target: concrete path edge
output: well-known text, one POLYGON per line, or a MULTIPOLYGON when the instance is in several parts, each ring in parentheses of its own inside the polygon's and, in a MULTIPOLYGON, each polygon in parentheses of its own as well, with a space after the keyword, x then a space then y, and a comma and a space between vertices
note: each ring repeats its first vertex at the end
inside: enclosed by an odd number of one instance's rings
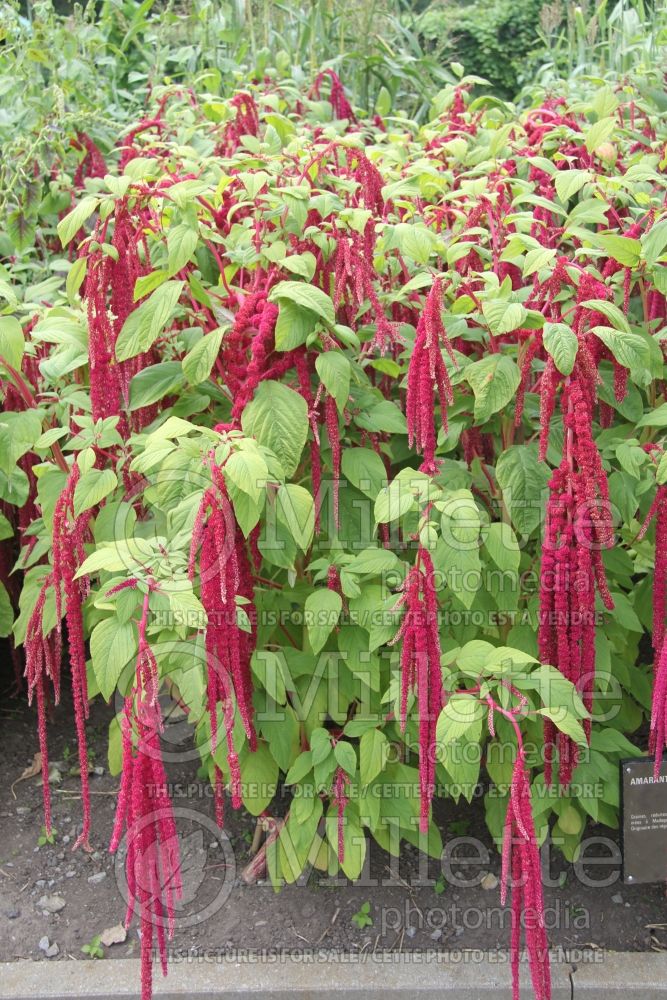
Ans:
MULTIPOLYGON (((339 1000, 360 1000, 378 993, 389 1000, 442 1000, 510 1000, 510 972, 505 956, 490 958, 477 953, 459 953, 455 958, 442 953, 404 953, 398 956, 306 955, 302 958, 192 959, 172 963, 168 977, 155 976, 155 997, 161 1000, 219 1000, 247 1000, 249 995, 261 994, 272 1000, 309 1000, 326 996, 339 1000)), ((91 1000, 139 997, 140 970, 138 960, 50 961, 0 963, 0 1000, 91 1000)), ((588 952, 582 961, 563 953, 552 960, 554 1000, 609 1000, 623 995, 640 1000, 667 1000, 667 953, 638 953, 588 952)), ((523 964, 521 1000, 530 1000, 529 973, 523 964)))

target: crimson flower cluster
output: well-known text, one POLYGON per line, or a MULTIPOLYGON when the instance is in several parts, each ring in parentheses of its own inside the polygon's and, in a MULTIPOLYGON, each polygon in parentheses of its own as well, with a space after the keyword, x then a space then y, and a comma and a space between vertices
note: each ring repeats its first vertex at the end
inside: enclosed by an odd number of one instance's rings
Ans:
MULTIPOLYGON (((194 579, 198 551, 201 598, 208 619, 205 636, 207 675, 207 704, 210 720, 212 752, 216 751, 218 736, 218 706, 222 707, 232 801, 235 808, 241 805, 240 769, 233 739, 234 700, 237 706, 251 750, 256 749, 257 739, 253 721, 252 684, 250 663, 255 639, 253 624, 249 633, 240 627, 238 618, 241 608, 254 617, 252 574, 243 537, 236 523, 221 468, 211 461, 212 484, 204 493, 196 516, 190 552, 189 576, 194 579), (247 602, 237 607, 237 598, 247 602)), ((215 762, 215 797, 217 822, 223 825, 223 776, 220 766, 215 762)))
POLYGON ((395 607, 405 606, 405 614, 392 644, 402 640, 400 667, 400 725, 404 732, 406 726, 409 693, 416 690, 419 734, 420 830, 427 833, 429 823, 430 807, 435 787, 436 739, 437 720, 444 702, 444 695, 440 662, 439 611, 434 579, 434 569, 430 553, 420 546, 415 562, 405 581, 402 594, 395 607))

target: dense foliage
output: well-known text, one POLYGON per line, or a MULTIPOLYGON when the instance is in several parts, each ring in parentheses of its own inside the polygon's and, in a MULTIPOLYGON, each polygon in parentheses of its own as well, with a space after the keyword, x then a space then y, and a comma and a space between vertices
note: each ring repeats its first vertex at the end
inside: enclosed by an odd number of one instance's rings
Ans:
MULTIPOLYGON (((550 992, 537 848, 549 831, 567 858, 575 858, 587 818, 617 826, 619 758, 639 751, 628 737, 649 725, 657 761, 665 740, 667 500, 665 364, 667 217, 661 79, 595 87, 570 97, 545 96, 523 113, 495 98, 475 97, 466 77, 438 92, 426 124, 400 117, 361 117, 333 69, 302 87, 272 71, 223 98, 215 73, 188 85, 154 85, 132 123, 125 120, 140 91, 102 118, 62 107, 56 140, 43 122, 7 187, 15 205, 0 239, 0 365, 1 631, 23 649, 29 694, 37 702, 47 831, 50 827, 46 708, 60 697, 61 661, 69 664, 82 779, 84 848, 91 832, 85 728, 90 698, 116 699, 119 711, 110 728, 109 767, 122 775, 112 850, 126 837, 131 906, 141 914, 145 997, 150 993, 152 944, 162 953, 179 887, 179 863, 160 743, 164 693, 186 710, 222 824, 226 796, 255 815, 270 811, 280 782, 293 791, 285 822, 267 850, 268 873, 277 889, 311 865, 356 879, 364 866, 368 836, 395 855, 404 840, 437 857, 443 845, 431 808, 434 797, 471 800, 481 780, 488 828, 503 853, 502 896, 513 895, 512 966, 517 981, 521 916, 525 915, 532 982, 538 1000, 550 992)), ((37 113, 36 95, 26 94, 21 117, 37 113)))

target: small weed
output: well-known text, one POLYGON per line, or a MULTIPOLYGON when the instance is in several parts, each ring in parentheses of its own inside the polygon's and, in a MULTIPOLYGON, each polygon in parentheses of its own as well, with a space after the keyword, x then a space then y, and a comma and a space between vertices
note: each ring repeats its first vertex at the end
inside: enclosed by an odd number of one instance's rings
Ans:
POLYGON ((45 826, 42 826, 40 834, 38 838, 38 846, 52 845, 54 844, 57 836, 57 830, 54 828, 48 833, 45 826))
POLYGON ((100 942, 100 936, 96 935, 91 940, 91 941, 81 947, 81 952, 88 955, 91 959, 99 959, 104 957, 104 950, 100 942))
POLYGON ((358 912, 352 915, 351 919, 357 926, 360 929, 373 925, 373 920, 370 914, 370 903, 365 901, 361 906, 358 912))

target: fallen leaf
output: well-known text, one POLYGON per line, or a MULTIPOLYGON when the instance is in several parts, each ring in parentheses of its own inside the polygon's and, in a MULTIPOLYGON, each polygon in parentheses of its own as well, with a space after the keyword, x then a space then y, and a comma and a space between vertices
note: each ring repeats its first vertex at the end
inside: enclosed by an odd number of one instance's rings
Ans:
POLYGON ((35 776, 41 774, 42 764, 42 757, 41 752, 34 753, 34 756, 31 765, 29 765, 13 783, 11 787, 11 793, 16 800, 16 795, 14 792, 15 785, 21 781, 35 776))
POLYGON ((127 937, 127 932, 122 922, 112 927, 105 929, 99 936, 100 943, 106 947, 125 942, 127 937))

